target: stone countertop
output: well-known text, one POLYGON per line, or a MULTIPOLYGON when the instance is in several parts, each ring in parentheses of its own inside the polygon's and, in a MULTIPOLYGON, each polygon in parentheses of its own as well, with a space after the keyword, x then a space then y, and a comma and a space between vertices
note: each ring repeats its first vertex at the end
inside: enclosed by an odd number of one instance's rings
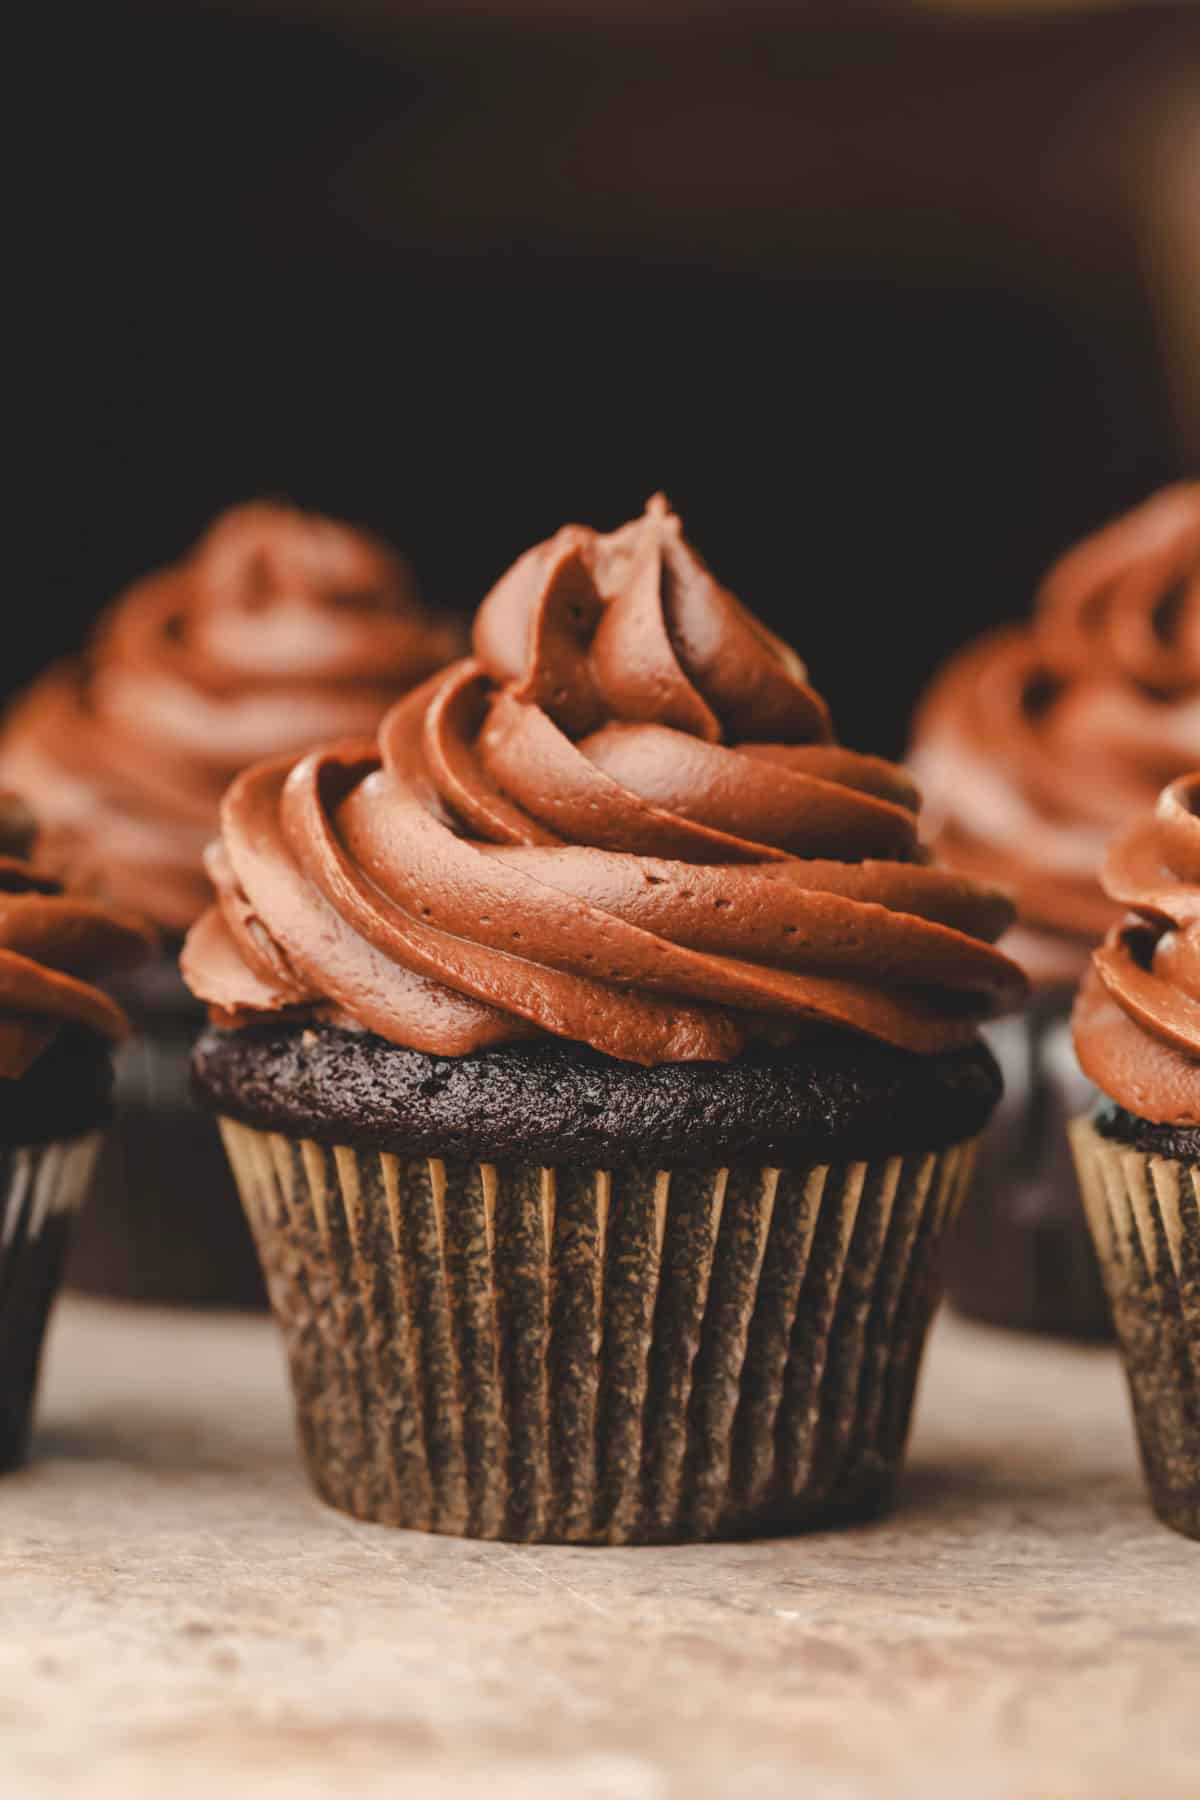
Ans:
POLYGON ((1112 1352, 1047 1346, 942 1321, 931 1349, 901 1510, 882 1525, 785 1541, 650 1550, 538 1549, 397 1534, 339 1517, 311 1499, 294 1457, 279 1347, 265 1320, 171 1316, 74 1301, 59 1308, 33 1467, 0 1483, 0 1794, 24 1800, 182 1800, 416 1796, 421 1800, 791 1800, 800 1793, 830 1800, 1171 1800, 1200 1793, 1200 1549, 1156 1525, 1144 1504, 1118 1365, 1112 1352))

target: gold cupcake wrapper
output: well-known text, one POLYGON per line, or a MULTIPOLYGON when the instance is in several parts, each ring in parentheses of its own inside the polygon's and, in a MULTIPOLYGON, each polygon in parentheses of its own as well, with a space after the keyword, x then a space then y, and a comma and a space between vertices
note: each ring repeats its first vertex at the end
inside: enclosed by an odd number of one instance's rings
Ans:
POLYGON ((102 1140, 98 1133, 86 1137, 0 1152, 0 1471, 19 1462, 25 1450, 46 1322, 61 1280, 62 1266, 71 1223, 83 1202, 102 1140))
POLYGON ((942 1244, 969 1177, 974 1143, 934 1153, 810 1168, 610 1171, 413 1158, 294 1140, 223 1119, 221 1127, 288 1349, 303 1449, 317 1491, 331 1504, 375 1522, 475 1537, 589 1543, 667 1542, 809 1525, 877 1512, 886 1502, 902 1458, 924 1336, 941 1289, 942 1244))
POLYGON ((1142 1459, 1155 1511, 1164 1522, 1187 1535, 1200 1538, 1200 1169, 1187 1163, 1152 1154, 1101 1135, 1087 1117, 1073 1122, 1071 1136, 1085 1207, 1110 1300, 1128 1382, 1142 1459))

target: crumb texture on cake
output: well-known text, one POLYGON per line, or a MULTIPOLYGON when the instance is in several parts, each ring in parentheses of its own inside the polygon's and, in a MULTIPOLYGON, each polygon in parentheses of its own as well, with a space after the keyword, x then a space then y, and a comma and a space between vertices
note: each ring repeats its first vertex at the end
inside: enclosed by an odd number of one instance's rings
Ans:
POLYGON ((196 1084, 209 1107, 245 1123, 329 1143, 345 1142, 407 1153, 617 1166, 650 1161, 660 1167, 693 1167, 731 1160, 789 1166, 800 1161, 941 1148, 977 1134, 1000 1097, 1000 1074, 985 1045, 923 1057, 855 1040, 825 1040, 802 1049, 747 1055, 732 1064, 627 1065, 576 1046, 550 1043, 446 1057, 405 1049, 373 1036, 329 1026, 301 1027, 284 1023, 236 1032, 208 1029, 193 1058, 196 1084))

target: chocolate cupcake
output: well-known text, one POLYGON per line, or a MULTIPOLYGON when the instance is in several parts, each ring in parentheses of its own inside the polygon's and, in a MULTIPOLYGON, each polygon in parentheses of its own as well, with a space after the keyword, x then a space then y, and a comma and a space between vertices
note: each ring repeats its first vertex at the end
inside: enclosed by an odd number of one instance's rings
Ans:
POLYGON ((1119 915, 1100 884, 1099 869, 1113 836, 1150 808, 1161 786, 1200 761, 1200 648, 1193 617, 1200 592, 1200 481, 1169 488, 1067 554, 1046 577, 1032 625, 1001 631, 960 653, 935 682, 917 716, 912 763, 927 795, 939 858, 977 878, 1006 886, 1015 894, 1020 924, 1005 944, 1034 980, 1034 1003, 1024 1018, 1004 1021, 987 1034, 1005 1072, 1005 1101, 981 1148, 974 1201, 950 1249, 949 1294, 961 1311, 993 1324, 1088 1337, 1111 1332, 1107 1302, 1080 1205, 1065 1134, 1068 1121, 1091 1102, 1091 1090, 1073 1055, 1069 1025, 1070 1003, 1091 951, 1119 915))
POLYGON ((1074 1124, 1072 1138, 1087 1214, 1108 1292, 1125 1365, 1143 1461, 1155 1509, 1164 1522, 1192 1537, 1200 1537, 1200 773, 1168 786, 1153 816, 1133 829, 1108 857, 1106 892, 1127 913, 1094 955, 1074 1009, 1074 1034, 1080 1062, 1102 1097, 1093 1115, 1074 1124))
POLYGON ((474 653, 392 709, 375 741, 262 764, 232 786, 211 865, 220 901, 190 933, 182 967, 215 1020, 196 1052, 197 1086, 219 1116, 287 1345, 306 1460, 320 1495, 357 1516, 395 1525, 518 1541, 667 1542, 852 1519, 884 1507, 900 1463, 924 1334, 940 1288, 941 1245, 1000 1084, 975 1022, 1023 999, 1021 972, 991 946, 1013 916, 1005 900, 929 863, 918 842, 916 791, 900 769, 840 747, 800 662, 713 580, 661 500, 611 536, 570 526, 523 557, 486 600, 475 623, 474 653))
POLYGON ((117 1129, 76 1237, 68 1278, 78 1287, 119 1297, 204 1304, 261 1302, 259 1269, 218 1142, 189 1095, 189 1054, 202 1016, 179 979, 176 959, 185 931, 213 897, 202 866, 205 846, 216 833, 220 794, 239 770, 267 754, 296 753, 315 741, 372 731, 389 704, 456 653, 460 634, 421 611, 403 565, 378 542, 347 526, 274 505, 252 504, 227 512, 183 561, 138 583, 104 617, 85 656, 49 670, 11 710, 0 735, 0 781, 25 796, 43 824, 39 864, 153 920, 162 931, 162 956, 118 990, 139 1031, 117 1059, 117 1129))
POLYGON ((96 976, 131 964, 150 952, 153 937, 141 920, 87 899, 64 895, 53 880, 34 872, 28 859, 34 831, 29 814, 12 796, 0 796, 0 1472, 14 1466, 24 1455, 46 1323, 59 1282, 70 1225, 82 1202, 110 1110, 111 1046, 126 1036, 127 1024, 121 1009, 96 984, 96 976))

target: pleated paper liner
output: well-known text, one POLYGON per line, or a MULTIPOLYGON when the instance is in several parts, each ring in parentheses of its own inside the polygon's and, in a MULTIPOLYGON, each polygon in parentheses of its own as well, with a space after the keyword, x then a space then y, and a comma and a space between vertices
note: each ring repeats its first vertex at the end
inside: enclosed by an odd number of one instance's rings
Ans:
POLYGON ((83 1202, 101 1140, 97 1133, 76 1140, 0 1151, 0 1471, 17 1465, 25 1452, 46 1324, 59 1284, 72 1219, 83 1202))
POLYGON ((417 1159, 293 1140, 223 1119, 222 1129, 287 1345, 304 1452, 315 1487, 328 1503, 375 1522, 475 1537, 590 1543, 667 1542, 807 1526, 872 1515, 886 1504, 902 1459, 923 1341, 941 1286, 943 1241, 969 1175, 973 1142, 935 1153, 803 1168, 607 1171, 417 1159))
POLYGON ((1200 1537, 1200 1170, 1195 1165, 1151 1154, 1101 1135, 1087 1118, 1074 1122, 1071 1133, 1085 1206, 1108 1291, 1130 1391, 1135 1425, 1154 1509, 1165 1523, 1190 1537, 1200 1537))
POLYGON ((990 1024, 982 1034, 1001 1066, 1005 1095, 980 1143, 970 1201, 947 1252, 947 1298, 966 1317, 1007 1328, 1079 1338, 1113 1338, 1112 1317, 1081 1202, 1066 1129, 1072 1117, 1093 1105, 1097 1095, 1074 1059, 1069 1020, 1070 994, 1043 995, 1026 1013, 990 1024))
POLYGON ((266 1298, 255 1253, 211 1118, 191 1096, 191 1052, 195 1037, 194 1020, 170 1031, 153 1020, 145 1031, 122 1045, 115 1060, 115 1115, 87 1202, 71 1240, 64 1281, 72 1289, 112 1298, 178 1306, 265 1307, 266 1298))

